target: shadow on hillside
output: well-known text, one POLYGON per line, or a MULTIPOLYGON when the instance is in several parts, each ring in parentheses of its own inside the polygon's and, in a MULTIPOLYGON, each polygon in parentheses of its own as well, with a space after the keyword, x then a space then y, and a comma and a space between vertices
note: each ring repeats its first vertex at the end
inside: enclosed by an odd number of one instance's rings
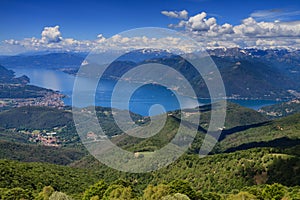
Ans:
MULTIPOLYGON (((272 164, 268 166, 268 178, 267 183, 270 184, 277 182, 290 187, 291 186, 296 186, 300 185, 300 158, 297 156, 293 156, 289 158, 285 158, 280 156, 273 158, 273 162, 272 164)), ((298 142, 299 144, 299 139, 298 142)))
MULTIPOLYGON (((258 127, 269 124, 271 122, 269 121, 265 121, 267 122, 263 122, 254 124, 239 126, 234 127, 230 129, 228 129, 222 130, 221 136, 220 134, 219 136, 219 132, 211 132, 209 133, 212 137, 217 138, 219 142, 223 140, 228 135, 232 134, 249 129, 258 127)), ((177 122, 180 123, 186 127, 193 130, 197 129, 198 131, 202 133, 207 134, 208 132, 206 129, 199 125, 194 124, 184 120, 182 120, 174 116, 171 117, 177 122)))
POLYGON ((195 130, 197 129, 198 131, 203 133, 207 133, 207 130, 202 127, 199 125, 194 124, 184 120, 182 120, 174 116, 172 116, 173 119, 180 124, 181 122, 182 124, 182 125, 190 129, 195 130))
POLYGON ((300 145, 300 139, 296 139, 296 140, 285 137, 281 138, 275 139, 274 140, 265 142, 253 142, 241 145, 236 147, 230 148, 224 151, 226 153, 233 152, 241 150, 245 150, 258 147, 279 147, 283 148, 286 147, 290 147, 298 145, 300 145))
POLYGON ((251 128, 254 128, 269 124, 270 122, 266 121, 268 122, 264 122, 253 124, 241 126, 237 126, 230 129, 227 129, 223 130, 221 136, 219 137, 219 141, 221 141, 228 135, 238 132, 244 131, 251 128))

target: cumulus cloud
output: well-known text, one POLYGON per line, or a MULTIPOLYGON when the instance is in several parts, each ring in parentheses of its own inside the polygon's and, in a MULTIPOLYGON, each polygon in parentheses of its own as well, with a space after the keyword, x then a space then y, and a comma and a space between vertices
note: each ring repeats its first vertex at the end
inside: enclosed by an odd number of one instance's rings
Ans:
POLYGON ((60 33, 59 29, 59 26, 55 26, 53 27, 44 27, 44 29, 41 34, 42 37, 42 41, 49 43, 56 43, 62 41, 61 31, 60 33))
POLYGON ((96 39, 92 41, 88 40, 77 40, 73 38, 63 38, 58 26, 51 27, 45 27, 41 33, 41 37, 39 38, 31 37, 33 38, 26 38, 22 40, 16 40, 12 39, 8 40, 4 40, 0 46, 0 54, 12 54, 21 53, 29 51, 44 51, 48 50, 61 51, 76 51, 80 52, 89 51, 93 48, 98 44, 104 41, 107 39, 100 34, 96 39))
POLYGON ((96 40, 77 40, 73 38, 63 38, 62 34, 59 30, 59 26, 52 27, 45 27, 41 34, 41 38, 26 38, 22 40, 5 40, 0 47, 0 55, 1 54, 20 53, 28 51, 45 51, 43 50, 63 51, 88 52, 95 49, 102 51, 127 51, 131 49, 136 49, 147 48, 150 46, 159 49, 171 50, 170 49, 179 51, 190 52, 197 50, 197 47, 192 47, 187 44, 181 38, 177 37, 165 37, 155 36, 151 37, 143 36, 134 36, 130 37, 119 35, 118 34, 110 38, 106 38, 101 34, 97 35, 96 40), (5 53, 1 50, 5 50, 5 53))
POLYGON ((207 19, 205 19, 207 15, 205 12, 203 12, 194 16, 190 17, 186 24, 186 27, 193 31, 205 31, 209 30, 210 26, 210 24, 213 24, 214 19, 205 20, 207 19), (205 22, 209 21, 208 22, 208 23, 205 22))
MULTIPOLYGON (((169 27, 177 29, 197 41, 199 46, 210 48, 230 47, 253 48, 277 48, 300 49, 300 21, 292 21, 282 22, 278 20, 270 21, 259 20, 259 17, 270 15, 268 12, 257 11, 253 13, 247 18, 242 20, 241 23, 235 26, 229 23, 219 24, 216 17, 211 17, 205 12, 200 12, 189 17, 187 11, 162 11, 163 16, 164 15, 178 19, 178 24, 170 24, 169 27)), ((100 48, 104 51, 111 50, 123 50, 129 47, 136 48, 144 48, 150 45, 162 49, 177 48, 184 51, 194 51, 193 47, 186 46, 184 42, 179 38, 167 37, 163 38, 157 37, 127 37, 119 35, 115 35, 110 39, 105 38, 102 34, 97 35, 94 40, 77 40, 73 38, 64 38, 59 26, 45 27, 41 33, 41 38, 26 38, 22 40, 16 40, 12 39, 3 41, 0 45, 0 54, 13 54, 29 51, 42 51, 46 50, 67 51, 88 52, 95 48, 100 48)))
POLYGON ((156 37, 142 36, 140 36, 128 37, 120 35, 115 35, 104 42, 97 46, 95 51, 99 51, 101 52, 106 50, 113 51, 125 51, 136 49, 140 49, 147 48, 151 47, 156 49, 173 50, 179 52, 192 52, 196 50, 199 50, 199 47, 191 44, 191 42, 184 41, 186 40, 181 37, 175 36, 156 37))
POLYGON ((258 22, 254 19, 251 16, 243 21, 241 25, 238 25, 234 27, 234 31, 236 34, 249 35, 255 37, 284 37, 282 36, 291 37, 299 37, 300 35, 300 21, 288 22, 258 22))
POLYGON ((163 11, 160 13, 171 18, 183 19, 187 19, 188 17, 188 12, 185 10, 181 10, 183 11, 163 11))
POLYGON ((211 37, 215 37, 219 35, 230 34, 234 33, 233 32, 233 26, 227 23, 220 25, 217 22, 217 18, 213 17, 208 18, 206 12, 202 12, 200 13, 190 17, 186 20, 182 20, 177 24, 170 24, 169 27, 172 28, 183 28, 190 32, 191 32, 195 35, 199 35, 211 37))
POLYGON ((241 21, 241 23, 235 26, 228 23, 222 24, 218 24, 216 17, 208 17, 207 13, 203 12, 193 15, 186 19, 180 21, 176 24, 170 24, 169 28, 177 28, 184 29, 186 34, 188 34, 195 39, 208 47, 218 47, 224 45, 228 45, 224 47, 230 47, 234 46, 241 47, 258 47, 260 48, 264 45, 274 48, 278 47, 283 48, 297 48, 299 40, 294 40, 300 36, 300 21, 281 22, 280 20, 275 20, 271 22, 267 22, 259 19, 265 17, 273 18, 276 16, 286 16, 297 15, 299 11, 284 13, 280 10, 270 10, 268 11, 257 11, 251 14, 251 16, 241 21))

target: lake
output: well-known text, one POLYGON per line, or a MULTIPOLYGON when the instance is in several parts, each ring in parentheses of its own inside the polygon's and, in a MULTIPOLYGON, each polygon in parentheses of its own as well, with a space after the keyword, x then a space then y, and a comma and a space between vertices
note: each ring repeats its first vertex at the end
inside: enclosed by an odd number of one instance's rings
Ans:
MULTIPOLYGON (((136 90, 131 97, 129 103, 124 102, 121 94, 114 99, 114 106, 115 108, 128 110, 145 116, 150 115, 154 115, 169 111, 175 110, 180 108, 179 103, 173 91, 167 89, 163 87, 155 85, 144 85, 136 90), (156 104, 159 104, 163 106, 164 110, 159 106, 152 107, 151 112, 149 114, 150 107, 156 104)), ((14 68, 16 76, 27 75, 30 79, 30 84, 58 91, 68 96, 64 99, 65 105, 72 105, 72 93, 75 76, 59 71, 47 69, 32 69, 14 68)), ((90 87, 93 83, 87 78, 81 77, 80 79, 84 86, 81 92, 83 96, 94 95, 96 105, 106 107, 112 107, 111 102, 111 95, 114 88, 115 81, 111 80, 103 80, 98 86, 96 94, 91 94, 90 87)), ((257 110, 264 106, 279 103, 278 101, 270 100, 229 100, 243 106, 257 110)), ((197 104, 196 100, 189 97, 182 97, 182 108, 191 108, 196 106, 197 104)), ((134 86, 130 83, 123 81, 122 83, 129 89, 134 86)), ((201 104, 205 104, 209 103, 209 100, 201 99, 197 102, 201 104)), ((85 101, 81 101, 79 106, 83 107, 88 106, 85 101)))

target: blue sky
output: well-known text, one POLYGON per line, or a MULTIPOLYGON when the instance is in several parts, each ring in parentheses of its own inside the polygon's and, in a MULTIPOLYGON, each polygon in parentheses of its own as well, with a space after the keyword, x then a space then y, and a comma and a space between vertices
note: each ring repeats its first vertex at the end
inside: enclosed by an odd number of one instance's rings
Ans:
POLYGON ((59 29, 64 38, 74 38, 78 40, 94 40, 100 32, 106 37, 110 37, 118 33, 129 29, 148 26, 161 27, 167 28, 169 24, 176 24, 179 20, 162 15, 161 11, 178 11, 185 10, 189 12, 189 17, 204 12, 207 14, 206 18, 214 17, 220 25, 227 23, 233 26, 241 24, 243 20, 251 16, 258 22, 263 21, 271 21, 278 20, 282 22, 287 22, 300 20, 300 0, 246 0, 240 1, 234 0, 230 1, 220 0, 117 0, 97 1, 67 0, 69 1, 57 0, 46 1, 40 0, 1 0, 0 3, 0 41, 11 39, 20 40, 33 37, 39 38, 44 28, 59 25, 59 29))
MULTIPOLYGON (((127 0, 87 1, 71 0, 67 1, 53 0, 49 1, 33 0, 0 0, 0 25, 1 27, 0 40, 9 39, 21 39, 25 37, 39 36, 44 26, 48 26, 59 25, 65 37, 73 37, 79 39, 93 39, 100 33, 108 37, 118 33, 119 32, 138 27, 150 26, 167 27, 173 20, 165 17, 159 13, 163 10, 187 10, 190 14, 195 14, 204 10, 208 15, 215 16, 220 23, 229 23, 235 25, 255 11, 258 10, 281 9, 289 11, 295 11, 300 10, 300 1, 296 0, 248 0, 238 1, 234 0, 230 1, 220 0, 127 0)), ((291 16, 288 20, 293 20, 295 16, 291 16)))

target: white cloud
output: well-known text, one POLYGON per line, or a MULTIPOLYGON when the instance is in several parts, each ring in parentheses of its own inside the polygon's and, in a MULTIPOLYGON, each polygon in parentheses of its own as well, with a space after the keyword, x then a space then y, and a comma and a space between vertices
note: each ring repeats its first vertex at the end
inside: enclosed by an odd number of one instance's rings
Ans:
POLYGON ((56 43, 61 41, 62 39, 61 32, 59 30, 59 26, 56 26, 52 27, 45 27, 41 34, 42 37, 42 41, 48 43, 56 43))
POLYGON ((248 17, 250 18, 245 19, 242 24, 234 27, 234 32, 237 34, 246 35, 250 35, 254 37, 280 37, 284 36, 289 37, 299 37, 300 35, 300 21, 286 22, 258 22, 254 19, 252 17, 248 17))
POLYGON ((44 51, 48 50, 59 51, 69 51, 86 52, 91 50, 100 43, 105 41, 107 39, 100 33, 95 40, 78 40, 71 38, 63 38, 58 26, 53 27, 44 27, 44 28, 41 34, 41 38, 36 38, 34 37, 30 38, 26 38, 22 40, 16 40, 12 39, 8 40, 4 40, 0 46, 0 54, 16 54, 25 52, 30 51, 44 51))
POLYGON ((96 48, 97 50, 104 51, 125 51, 133 49, 137 49, 146 48, 150 46, 159 49, 163 49, 167 50, 170 49, 187 52, 188 51, 193 51, 197 49, 186 44, 181 38, 177 37, 154 37, 138 36, 129 37, 123 36, 118 34, 108 39, 101 34, 99 34, 95 40, 78 40, 71 38, 63 38, 62 34, 59 30, 59 25, 54 27, 45 27, 41 34, 41 38, 26 38, 22 40, 5 40, 0 47, 0 54, 14 54, 26 52, 31 51, 44 51, 48 50, 57 51, 69 51, 84 52, 88 52, 96 48))
POLYGON ((168 17, 172 18, 183 19, 187 19, 188 17, 188 12, 185 10, 181 10, 183 11, 163 11, 160 13, 168 17))
POLYGON ((219 32, 222 34, 232 34, 233 32, 233 26, 230 24, 226 23, 224 24, 220 27, 219 32))
POLYGON ((259 10, 255 11, 249 15, 252 17, 256 19, 256 20, 273 21, 277 20, 281 21, 283 20, 287 20, 291 17, 298 16, 300 15, 300 11, 293 11, 278 9, 273 9, 269 10, 259 10))
POLYGON ((205 12, 203 12, 201 13, 189 18, 186 25, 188 29, 189 28, 192 31, 205 31, 209 30, 209 28, 208 24, 205 23, 205 17, 207 16, 205 12))
POLYGON ((106 39, 102 34, 98 34, 97 37, 97 42, 100 43, 105 41, 106 39))
MULTIPOLYGON (((219 24, 215 17, 208 17, 206 12, 202 12, 188 17, 188 12, 184 10, 182 11, 163 11, 162 14, 178 19, 178 23, 168 25, 172 28, 178 28, 182 33, 191 37, 196 40, 201 47, 214 48, 218 47, 265 48, 277 48, 300 49, 300 21, 281 22, 277 20, 272 22, 261 21, 257 20, 258 16, 264 16, 263 12, 257 12, 251 16, 241 21, 241 23, 234 26, 228 23, 219 24)), ((97 35, 94 40, 77 40, 73 38, 64 38, 58 26, 52 27, 45 27, 42 32, 40 38, 26 38, 22 40, 16 40, 12 39, 3 41, 0 45, 0 54, 15 54, 28 51, 42 51, 46 50, 63 51, 75 51, 86 52, 90 51, 96 47, 100 47, 103 51, 112 50, 124 50, 130 47, 135 48, 144 48, 150 45, 163 49, 177 48, 184 51, 192 51, 194 47, 186 46, 181 39, 172 37, 163 38, 157 37, 127 37, 119 35, 113 36, 109 41, 101 34, 97 35)))
POLYGON ((261 39, 257 39, 253 47, 264 49, 268 49, 281 48, 293 47, 295 49, 300 49, 300 40, 299 38, 295 38, 292 40, 285 38, 278 38, 274 39, 272 38, 263 38, 261 39))
MULTIPOLYGON (((215 47, 225 45, 225 47, 231 47, 234 45, 242 47, 256 47, 262 48, 263 43, 264 44, 269 47, 276 48, 276 46, 280 48, 298 48, 299 44, 299 40, 295 40, 295 38, 300 37, 300 21, 281 22, 280 20, 274 20, 273 22, 257 21, 260 17, 270 16, 270 13, 278 13, 271 16, 279 16, 278 11, 283 16, 282 11, 273 10, 271 11, 259 11, 252 13, 250 17, 242 20, 241 24, 234 26, 228 23, 223 24, 221 25, 217 23, 217 19, 213 17, 207 17, 207 12, 202 12, 194 15, 185 20, 181 20, 176 24, 170 24, 169 28, 176 28, 185 29, 185 33, 189 35, 207 47, 215 47)), ((285 13, 284 15, 295 15, 299 12, 295 12, 285 13)))
POLYGON ((233 32, 233 26, 227 23, 218 26, 216 18, 214 17, 207 18, 207 13, 203 12, 200 13, 195 15, 186 20, 182 20, 177 24, 170 24, 169 27, 172 28, 185 28, 188 32, 192 32, 195 35, 200 35, 208 37, 215 37, 221 35, 228 34, 232 34, 233 32))
POLYGON ((233 29, 236 34, 245 35, 251 35, 255 36, 264 34, 264 29, 258 25, 256 21, 251 17, 248 18, 243 20, 241 25, 235 26, 233 29))

